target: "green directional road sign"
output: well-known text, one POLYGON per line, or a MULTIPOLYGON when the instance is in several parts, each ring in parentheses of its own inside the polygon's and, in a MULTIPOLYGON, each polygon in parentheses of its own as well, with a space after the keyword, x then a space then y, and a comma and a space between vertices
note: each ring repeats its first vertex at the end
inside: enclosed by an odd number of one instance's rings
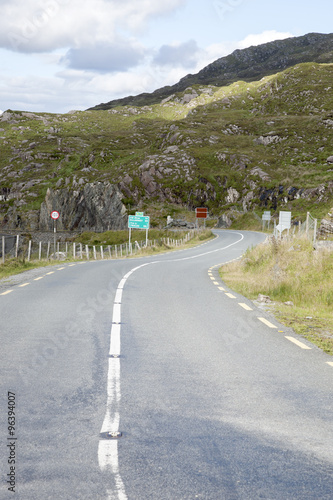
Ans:
POLYGON ((149 229, 149 226, 150 220, 149 216, 129 216, 128 219, 128 228, 143 229, 149 229))

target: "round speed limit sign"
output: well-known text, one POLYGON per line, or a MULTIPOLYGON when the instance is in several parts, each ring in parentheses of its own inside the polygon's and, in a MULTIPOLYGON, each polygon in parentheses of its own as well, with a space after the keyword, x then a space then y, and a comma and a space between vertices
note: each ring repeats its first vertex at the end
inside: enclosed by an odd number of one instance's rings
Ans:
POLYGON ((51 213, 51 217, 53 220, 57 220, 58 219, 60 215, 58 211, 52 211, 51 213))

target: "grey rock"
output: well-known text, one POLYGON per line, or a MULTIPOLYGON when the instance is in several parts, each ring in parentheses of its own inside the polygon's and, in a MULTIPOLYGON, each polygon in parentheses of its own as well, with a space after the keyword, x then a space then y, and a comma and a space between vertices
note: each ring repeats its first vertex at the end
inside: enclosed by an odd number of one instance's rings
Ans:
POLYGON ((259 294, 258 297, 257 301, 261 303, 271 303, 272 301, 270 297, 262 294, 259 294))
POLYGON ((226 197, 225 196, 225 200, 227 204, 231 203, 235 203, 239 199, 240 195, 237 190, 231 187, 227 191, 228 193, 226 197))
POLYGON ((274 143, 275 144, 281 142, 282 138, 277 135, 271 135, 267 136, 261 136, 253 141, 254 143, 258 145, 262 145, 266 146, 274 143))
POLYGON ((233 221, 231 217, 227 214, 225 213, 220 216, 217 223, 217 228, 229 228, 231 225, 233 221))
POLYGON ((121 200, 123 196, 118 187, 107 182, 96 182, 94 183, 86 184, 82 187, 77 184, 77 191, 71 191, 68 189, 54 190, 48 189, 45 200, 42 204, 40 209, 39 224, 39 230, 52 230, 53 224, 50 216, 51 210, 58 210, 60 214, 57 224, 59 230, 88 229, 93 229, 100 231, 111 229, 125 229, 127 221, 126 209, 121 200))

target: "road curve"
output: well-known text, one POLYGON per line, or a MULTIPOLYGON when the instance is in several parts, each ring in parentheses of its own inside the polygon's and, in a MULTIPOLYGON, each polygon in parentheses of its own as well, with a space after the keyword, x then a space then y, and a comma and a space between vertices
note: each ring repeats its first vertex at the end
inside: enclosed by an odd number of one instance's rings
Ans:
POLYGON ((15 278, 14 283, 0 283, 2 422, 2 481, 0 498, 14 498, 5 477, 10 471, 8 442, 13 444, 15 457, 15 497, 23 500, 66 499, 172 500, 189 499, 331 499, 333 489, 332 398, 333 359, 280 325, 269 315, 226 287, 218 276, 218 266, 239 257, 248 247, 264 240, 261 234, 241 231, 217 231, 218 238, 194 249, 146 258, 64 265, 15 278), (15 436, 8 436, 8 392, 15 395, 15 436))

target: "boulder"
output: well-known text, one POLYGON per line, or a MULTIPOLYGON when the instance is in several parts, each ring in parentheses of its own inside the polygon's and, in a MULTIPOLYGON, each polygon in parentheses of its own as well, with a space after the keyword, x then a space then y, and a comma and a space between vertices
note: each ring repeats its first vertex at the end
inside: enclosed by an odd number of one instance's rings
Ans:
POLYGON ((224 213, 219 218, 216 227, 219 228, 228 228, 230 227, 232 223, 232 219, 231 218, 228 214, 224 213))

